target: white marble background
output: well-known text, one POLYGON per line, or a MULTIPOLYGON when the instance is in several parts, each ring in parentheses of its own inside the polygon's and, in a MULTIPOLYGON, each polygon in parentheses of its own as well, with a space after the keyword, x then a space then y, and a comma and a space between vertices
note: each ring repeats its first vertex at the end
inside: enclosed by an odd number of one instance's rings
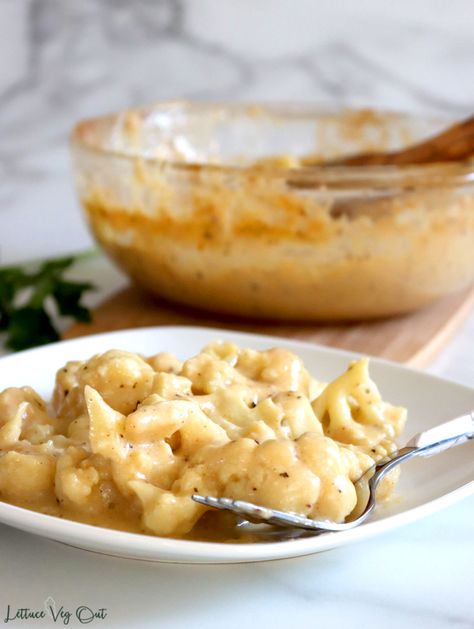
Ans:
MULTIPOLYGON (((445 113, 461 117, 474 112, 474 0, 128 0, 0 0, 0 265, 82 249, 91 246, 72 188, 67 141, 73 123, 83 117, 164 98, 295 100, 445 113)), ((95 556, 0 527, 0 615, 7 604, 36 607, 50 594, 66 605, 88 604, 110 608, 108 620, 93 627, 155 627, 175 629, 258 626, 286 629, 297 624, 305 627, 474 629, 472 578, 474 561, 473 516, 474 497, 425 520, 367 542, 305 559, 252 566, 216 567, 155 566, 95 556)), ((474 315, 430 370, 472 386, 474 376, 474 315)), ((124 280, 102 258, 85 262, 75 271, 99 284, 101 297, 124 280)), ((17 622, 20 627, 58 626, 44 621, 33 625, 17 622)))
POLYGON ((474 110, 474 2, 470 0, 358 0, 42 0, 0 0, 0 264, 89 247, 90 240, 81 220, 71 184, 67 138, 73 123, 82 117, 158 99, 181 97, 200 99, 297 100, 439 112, 462 116, 474 110))

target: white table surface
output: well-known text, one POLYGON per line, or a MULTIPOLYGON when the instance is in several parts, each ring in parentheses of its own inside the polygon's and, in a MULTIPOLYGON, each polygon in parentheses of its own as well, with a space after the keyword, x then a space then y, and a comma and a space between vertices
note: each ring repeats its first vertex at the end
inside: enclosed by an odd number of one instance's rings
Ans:
MULTIPOLYGON (((4 573, 0 593, 0 623, 6 618, 9 604, 11 617, 19 609, 41 610, 50 596, 60 610, 73 612, 68 626, 82 626, 74 615, 81 605, 95 611, 105 608, 105 619, 95 618, 90 627, 187 629, 195 627, 236 629, 246 625, 279 628, 294 626, 364 628, 371 625, 385 628, 414 627, 467 629, 474 627, 474 607, 472 593, 474 566, 474 501, 474 496, 424 520, 361 543, 309 557, 263 564, 223 566, 193 566, 149 563, 111 558, 67 547, 0 525, 0 556, 4 573)), ((474 381, 474 312, 457 336, 429 370, 471 386, 474 381)), ((81 263, 74 273, 80 278, 89 278, 101 287, 91 301, 97 301, 123 284, 125 279, 102 257, 94 257, 81 263)), ((6 624, 28 628, 61 626, 62 621, 46 618, 38 620, 16 620, 6 624)))

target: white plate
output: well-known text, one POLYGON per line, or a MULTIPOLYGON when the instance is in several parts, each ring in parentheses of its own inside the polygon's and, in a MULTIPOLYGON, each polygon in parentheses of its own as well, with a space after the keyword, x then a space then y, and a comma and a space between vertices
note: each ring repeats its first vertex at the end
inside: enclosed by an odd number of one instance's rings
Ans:
MULTIPOLYGON (((122 557, 164 562, 223 563, 264 561, 305 555, 323 551, 372 536, 426 516, 474 493, 474 443, 470 442, 432 458, 409 462, 404 466, 398 490, 399 498, 392 501, 389 507, 380 507, 369 522, 347 532, 325 534, 321 536, 281 542, 250 544, 220 544, 175 540, 128 533, 95 527, 40 514, 0 502, 0 522, 60 542, 96 552, 122 557)), ((146 354, 169 350, 183 359, 199 351, 205 344, 217 338, 235 341, 241 346, 262 349, 278 345, 290 349, 300 356, 311 373, 323 380, 330 380, 342 372, 355 354, 277 338, 193 327, 157 327, 109 333, 53 344, 0 359, 0 387, 30 385, 46 398, 51 394, 56 370, 69 359, 82 359, 111 348, 119 348, 146 354)), ((376 358, 371 361, 371 374, 387 401, 408 407, 409 413, 405 442, 415 433, 474 408, 474 390, 439 378, 376 358)))

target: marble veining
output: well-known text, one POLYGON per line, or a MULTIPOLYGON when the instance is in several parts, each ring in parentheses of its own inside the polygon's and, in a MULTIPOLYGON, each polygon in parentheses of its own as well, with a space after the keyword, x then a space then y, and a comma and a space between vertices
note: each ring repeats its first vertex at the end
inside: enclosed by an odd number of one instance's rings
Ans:
POLYGON ((353 3, 341 0, 253 0, 139 0, 132 2, 105 0, 1 0, 0 7, 0 207, 2 226, 0 237, 0 264, 88 247, 91 241, 84 227, 72 189, 67 140, 72 125, 80 118, 156 100, 173 98, 308 101, 329 104, 393 108, 460 117, 470 113, 474 104, 474 84, 471 79, 474 56, 474 4, 469 0, 400 2, 383 5, 375 0, 353 3))

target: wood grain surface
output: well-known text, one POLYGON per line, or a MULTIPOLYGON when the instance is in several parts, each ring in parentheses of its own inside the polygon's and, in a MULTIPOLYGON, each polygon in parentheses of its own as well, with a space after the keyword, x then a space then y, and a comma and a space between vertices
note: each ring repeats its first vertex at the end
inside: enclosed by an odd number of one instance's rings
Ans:
POLYGON ((426 366, 447 343, 461 325, 474 303, 474 288, 448 297, 412 314, 380 320, 365 322, 333 324, 281 323, 251 321, 202 312, 187 307, 153 299, 136 287, 129 287, 119 292, 97 307, 93 313, 93 321, 89 324, 75 324, 66 331, 63 338, 70 338, 107 331, 157 325, 193 325, 260 333, 292 338, 377 356, 420 367, 426 366))

